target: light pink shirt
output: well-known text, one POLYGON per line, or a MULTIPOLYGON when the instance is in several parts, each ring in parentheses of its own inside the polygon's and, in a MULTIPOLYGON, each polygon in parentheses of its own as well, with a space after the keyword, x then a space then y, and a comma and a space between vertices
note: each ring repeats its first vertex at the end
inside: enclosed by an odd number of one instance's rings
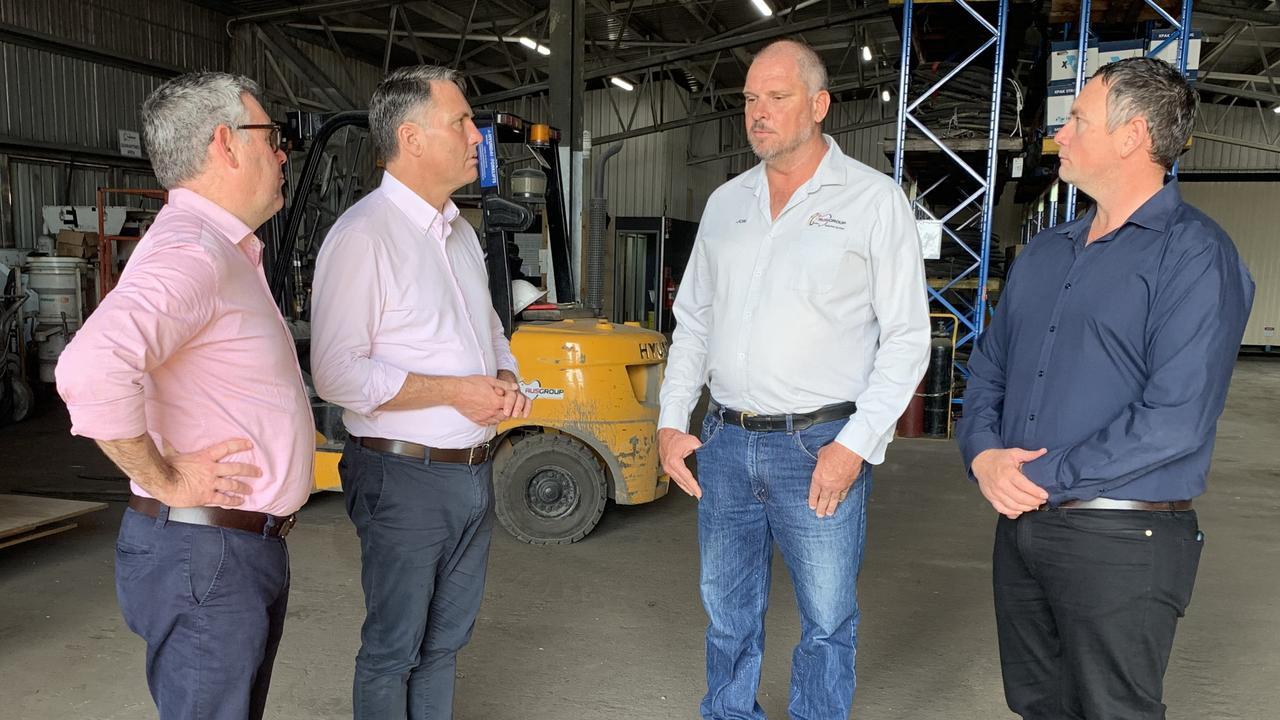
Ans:
POLYGON ((319 253, 313 286, 311 363, 313 380, 319 396, 344 408, 344 424, 351 435, 408 441, 439 448, 463 448, 478 445, 494 437, 495 427, 476 425, 450 406, 394 411, 376 410, 397 395, 409 373, 438 376, 495 375, 499 368, 519 372, 489 295, 487 273, 476 233, 450 200, 441 214, 387 171, 380 186, 345 212, 329 232, 319 253))
MULTIPOLYGON (((251 463, 263 470, 261 478, 239 478, 253 488, 239 509, 289 516, 305 503, 310 491, 315 438, 313 420, 291 335, 271 297, 261 265, 261 243, 247 226, 229 212, 191 190, 171 190, 168 201, 130 259, 117 287, 110 292, 63 352, 56 369, 57 387, 71 414, 72 433, 106 441, 133 438, 149 432, 157 447, 192 452, 234 438, 248 438, 254 448, 229 456, 223 461, 251 463)), ((147 497, 147 493, 135 483, 132 492, 147 497)))

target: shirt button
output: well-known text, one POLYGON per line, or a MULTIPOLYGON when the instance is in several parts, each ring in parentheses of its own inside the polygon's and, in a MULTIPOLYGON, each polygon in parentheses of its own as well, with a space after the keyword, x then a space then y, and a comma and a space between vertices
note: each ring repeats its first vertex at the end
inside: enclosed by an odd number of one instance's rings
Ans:
POLYGON ((1029 420, 1031 421, 1035 421, 1036 417, 1035 415, 1030 415, 1029 420))
POLYGON ((1068 282, 1068 283, 1065 284, 1065 289, 1069 290, 1072 288, 1072 284, 1068 282))
POLYGON ((1056 325, 1053 325, 1049 327, 1049 332, 1052 333, 1056 331, 1056 325))
POLYGON ((1040 371, 1037 373, 1037 377, 1043 377, 1044 375, 1044 371, 1040 371))

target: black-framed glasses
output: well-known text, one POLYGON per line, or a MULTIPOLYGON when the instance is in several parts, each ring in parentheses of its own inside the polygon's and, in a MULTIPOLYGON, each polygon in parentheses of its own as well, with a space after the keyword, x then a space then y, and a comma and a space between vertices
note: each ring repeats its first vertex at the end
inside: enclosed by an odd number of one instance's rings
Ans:
POLYGON ((268 138, 269 145, 274 150, 282 150, 282 129, 280 125, 275 123, 263 123, 259 124, 247 124, 236 126, 236 130, 255 129, 263 129, 271 131, 268 138))

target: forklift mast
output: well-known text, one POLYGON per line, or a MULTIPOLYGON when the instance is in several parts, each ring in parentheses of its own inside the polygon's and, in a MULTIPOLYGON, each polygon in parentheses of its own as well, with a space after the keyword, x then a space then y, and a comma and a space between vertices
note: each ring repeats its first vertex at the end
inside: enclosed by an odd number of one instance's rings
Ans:
MULTIPOLYGON (((545 196, 545 218, 557 303, 571 303, 576 298, 571 270, 569 240, 559 159, 559 131, 544 125, 530 125, 517 116, 506 113, 482 110, 475 113, 474 121, 483 138, 478 150, 482 219, 481 233, 493 304, 509 337, 514 329, 510 270, 507 261, 507 244, 513 242, 512 234, 528 227, 533 215, 527 208, 502 197, 503 183, 499 170, 497 145, 501 143, 526 145, 547 177, 545 196)), ((334 114, 319 128, 309 142, 309 148, 295 186, 300 191, 285 213, 283 228, 273 253, 268 280, 273 297, 286 306, 290 272, 295 263, 295 253, 310 194, 324 163, 326 142, 344 127, 368 128, 368 111, 349 111, 334 114)))
POLYGON ((511 279, 506 250, 508 243, 514 242, 512 234, 527 228, 532 215, 526 220, 519 219, 520 207, 504 199, 497 149, 498 144, 522 144, 529 148, 546 176, 545 205, 544 209, 553 280, 558 303, 572 303, 575 298, 571 268, 569 240, 559 159, 559 131, 544 125, 531 125, 513 114, 483 110, 475 112, 474 121, 482 137, 478 152, 484 244, 491 292, 497 313, 508 337, 514 329, 511 293, 511 279))

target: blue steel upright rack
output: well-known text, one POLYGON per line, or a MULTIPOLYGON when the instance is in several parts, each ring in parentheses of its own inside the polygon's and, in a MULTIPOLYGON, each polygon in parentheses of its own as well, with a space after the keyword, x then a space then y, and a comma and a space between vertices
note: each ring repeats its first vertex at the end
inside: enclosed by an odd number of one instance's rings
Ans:
MULTIPOLYGON (((1145 52, 1147 57, 1155 57, 1173 42, 1178 41, 1176 65, 1180 72, 1186 75, 1191 35, 1191 24, 1193 0, 1182 0, 1180 17, 1177 21, 1153 0, 1142 0, 1170 26, 1173 32, 1156 46, 1145 52)), ((1078 96, 1091 69, 1087 68, 1085 62, 1087 46, 1087 40, 1091 30, 1091 0, 1080 0, 1080 19, 1078 25, 1079 35, 1075 85, 1075 95, 1078 96)), ((1065 220, 1069 221, 1075 219, 1077 200, 1077 188, 1073 185, 1068 185, 1065 207, 1065 220)), ((1175 165, 1171 174, 1177 175, 1177 166, 1175 165)))
MULTIPOLYGON (((986 38, 968 57, 915 98, 910 98, 911 76, 913 0, 903 0, 902 38, 896 143, 894 161, 894 178, 901 186, 904 170, 907 127, 909 123, 933 143, 968 176, 978 183, 978 189, 939 217, 944 238, 959 245, 974 262, 938 289, 927 287, 929 298, 955 316, 962 327, 955 345, 958 357, 962 348, 975 344, 985 325, 994 207, 996 197, 997 159, 1009 0, 985 4, 997 6, 996 21, 994 25, 972 6, 975 0, 951 0, 971 17, 983 32, 975 33, 979 40, 986 38), (974 67, 983 54, 993 48, 992 89, 986 153, 986 166, 981 173, 967 162, 917 116, 916 111, 926 101, 967 68, 974 67), (975 202, 981 202, 980 241, 976 249, 947 224, 975 202), (945 294, 967 278, 976 278, 975 300, 970 304, 960 297, 954 304, 945 294)), ((955 367, 967 378, 967 368, 958 361, 955 367)))

